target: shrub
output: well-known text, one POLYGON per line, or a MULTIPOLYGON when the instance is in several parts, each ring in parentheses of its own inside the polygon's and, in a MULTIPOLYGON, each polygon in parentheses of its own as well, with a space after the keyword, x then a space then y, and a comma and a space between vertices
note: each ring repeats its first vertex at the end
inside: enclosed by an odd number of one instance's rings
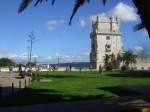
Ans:
POLYGON ((105 66, 105 70, 108 71, 112 70, 113 68, 113 67, 111 63, 109 63, 105 66))
POLYGON ((122 69, 120 70, 124 72, 129 70, 129 67, 125 66, 123 66, 120 68, 122 69))

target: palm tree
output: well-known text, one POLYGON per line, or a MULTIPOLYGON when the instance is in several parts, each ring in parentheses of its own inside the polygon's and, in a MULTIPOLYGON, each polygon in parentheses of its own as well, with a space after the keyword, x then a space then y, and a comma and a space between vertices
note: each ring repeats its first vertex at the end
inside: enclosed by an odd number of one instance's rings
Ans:
POLYGON ((113 53, 109 56, 111 56, 111 60, 113 67, 113 68, 118 69, 120 68, 120 65, 122 61, 122 57, 120 53, 116 54, 118 55, 116 57, 113 53))
POLYGON ((130 64, 135 64, 136 62, 136 54, 135 56, 131 50, 130 50, 126 52, 125 52, 122 57, 122 59, 124 66, 129 67, 130 64))
POLYGON ((107 53, 104 58, 105 67, 106 66, 110 63, 110 57, 107 53))
POLYGON ((121 60, 122 62, 122 58, 119 53, 116 57, 113 53, 109 55, 107 54, 105 55, 104 60, 105 67, 111 67, 113 69, 118 69, 120 66, 121 60))
MULTIPOLYGON (((134 29, 137 30, 139 30, 143 28, 146 28, 148 32, 148 33, 150 37, 150 21, 149 23, 150 17, 150 0, 132 0, 136 7, 138 11, 139 12, 137 12, 141 19, 141 23, 137 25, 136 25, 134 29)), ((47 1, 46 2, 50 0, 22 0, 19 7, 18 11, 19 13, 25 10, 31 2, 35 1, 35 2, 34 6, 38 6, 37 5, 42 3, 43 1, 47 1)), ((91 0, 75 0, 75 4, 73 9, 72 14, 70 18, 69 25, 71 25, 71 22, 74 16, 80 7, 84 5, 87 1, 88 4, 91 0)), ((51 0, 51 3, 53 6, 56 0, 51 0)), ((102 0, 103 4, 105 5, 105 4, 107 0, 102 0)))
POLYGON ((113 53, 109 55, 107 54, 105 54, 104 61, 104 65, 106 70, 113 70, 111 69, 116 68, 116 59, 114 54, 113 53))

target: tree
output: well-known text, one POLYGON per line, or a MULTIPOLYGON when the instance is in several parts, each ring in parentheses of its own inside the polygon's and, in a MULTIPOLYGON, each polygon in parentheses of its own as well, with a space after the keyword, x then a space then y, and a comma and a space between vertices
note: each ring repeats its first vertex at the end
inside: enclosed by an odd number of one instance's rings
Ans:
POLYGON ((122 59, 121 55, 119 53, 116 57, 113 53, 109 55, 107 53, 105 56, 104 61, 104 65, 107 71, 108 68, 108 70, 115 69, 119 69, 120 67, 120 66, 122 59))
POLYGON ((33 67, 36 66, 36 62, 29 62, 25 65, 33 67))
POLYGON ((148 46, 144 45, 143 45, 139 47, 139 49, 134 48, 133 51, 134 49, 134 54, 138 55, 137 56, 137 58, 140 62, 140 59, 142 61, 146 61, 150 60, 150 48, 148 46))
POLYGON ((128 51, 124 53, 122 58, 123 64, 124 66, 128 68, 130 64, 135 64, 136 62, 136 54, 135 56, 131 50, 128 50, 128 51))
POLYGON ((118 54, 115 61, 114 66, 115 64, 115 68, 118 68, 116 69, 120 68, 121 63, 122 61, 122 57, 120 53, 118 53, 118 54))
POLYGON ((1 58, 0 61, 0 65, 4 67, 6 66, 10 66, 10 65, 14 64, 13 61, 7 58, 1 58))
POLYGON ((106 70, 112 70, 113 69, 112 62, 113 58, 112 57, 114 56, 106 54, 105 53, 104 62, 104 66, 106 70))
MULTIPOLYGON (((140 17, 141 19, 141 23, 136 25, 134 29, 137 30, 139 30, 143 28, 146 28, 148 32, 148 33, 150 37, 150 21, 149 23, 150 17, 150 0, 132 0, 136 7, 138 11, 137 13, 140 17)), ((22 0, 19 7, 18 11, 19 13, 25 10, 31 2, 35 1, 35 2, 34 6, 38 6, 37 5, 42 3, 43 1, 47 1, 46 2, 50 0, 22 0)), ((72 14, 70 18, 69 24, 71 24, 71 22, 74 16, 80 7, 84 5, 86 3, 88 3, 92 0, 75 0, 75 4, 73 9, 72 14)), ((51 0, 51 3, 53 6, 56 0, 51 0)), ((105 4, 107 0, 102 0, 103 4, 105 5, 105 4)))

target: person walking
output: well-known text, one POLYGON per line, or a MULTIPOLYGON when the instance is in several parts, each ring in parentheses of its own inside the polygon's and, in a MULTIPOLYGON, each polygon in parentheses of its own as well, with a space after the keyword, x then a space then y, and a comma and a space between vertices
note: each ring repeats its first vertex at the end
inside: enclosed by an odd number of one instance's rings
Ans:
POLYGON ((9 67, 9 79, 12 79, 13 75, 13 66, 11 64, 9 67))
POLYGON ((0 73, 1 71, 2 65, 0 63, 0 73))
POLYGON ((70 63, 69 68, 71 72, 72 69, 72 65, 70 63))
POLYGON ((90 73, 92 70, 92 65, 90 63, 89 68, 90 73))
POLYGON ((23 75, 22 66, 23 65, 19 64, 19 77, 20 75, 22 79, 23 77, 23 75))
POLYGON ((100 64, 99 66, 99 74, 103 73, 102 72, 102 68, 100 64))

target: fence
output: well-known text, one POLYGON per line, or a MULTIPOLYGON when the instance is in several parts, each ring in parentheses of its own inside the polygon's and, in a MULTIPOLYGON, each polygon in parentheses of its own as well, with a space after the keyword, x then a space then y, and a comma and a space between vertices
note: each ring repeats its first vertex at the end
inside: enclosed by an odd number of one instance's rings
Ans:
MULTIPOLYGON (((13 81, 10 81, 10 79, 6 80, 5 78, 5 83, 1 83, 0 88, 0 98, 4 98, 8 96, 14 96, 15 93, 20 92, 25 88, 27 88, 25 87, 31 83, 31 79, 28 77, 24 79, 13 79, 13 81)), ((3 80, 1 77, 0 80, 3 80)))

